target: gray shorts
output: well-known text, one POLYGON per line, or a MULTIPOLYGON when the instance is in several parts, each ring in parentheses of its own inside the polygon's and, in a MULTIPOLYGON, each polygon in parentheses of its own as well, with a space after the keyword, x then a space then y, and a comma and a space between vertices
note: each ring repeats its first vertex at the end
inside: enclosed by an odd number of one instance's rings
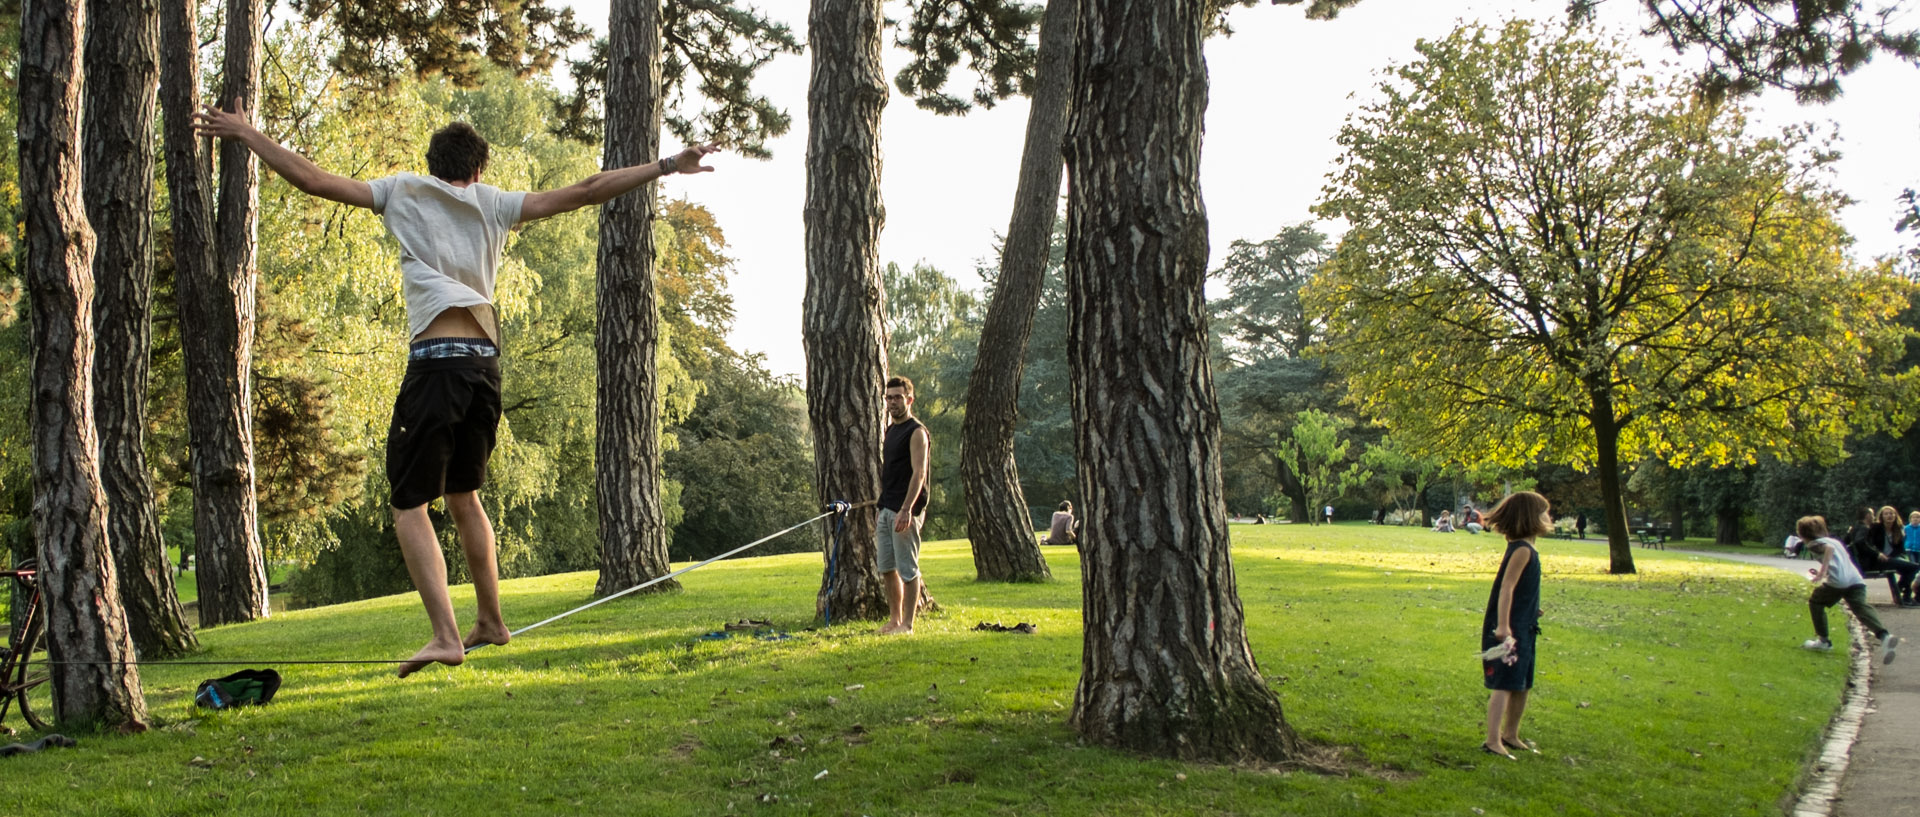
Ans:
POLYGON ((898 511, 882 509, 877 513, 876 548, 876 559, 879 572, 883 574, 898 571, 901 581, 912 581, 920 577, 918 559, 921 543, 919 532, 923 520, 915 519, 907 531, 895 532, 894 526, 898 511))

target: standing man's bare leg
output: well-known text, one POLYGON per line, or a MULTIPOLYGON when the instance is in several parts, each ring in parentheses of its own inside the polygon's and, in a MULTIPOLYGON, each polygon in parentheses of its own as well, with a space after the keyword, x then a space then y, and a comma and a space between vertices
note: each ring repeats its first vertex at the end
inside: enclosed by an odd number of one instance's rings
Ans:
POLYGON ((925 576, 918 576, 912 580, 903 583, 901 614, 901 622, 894 630, 894 634, 912 634, 914 630, 914 623, 918 608, 925 576))
POLYGON ((431 663, 458 665, 465 659, 448 591, 446 566, 425 504, 413 508, 394 511, 396 534, 410 575, 428 615, 433 633, 430 642, 399 668, 398 676, 403 678, 431 663))
POLYGON ((479 644, 505 645, 511 639, 501 611, 495 534, 476 492, 446 495, 447 508, 455 523, 476 596, 476 623, 462 641, 463 647, 472 647, 479 644))
POLYGON ((889 608, 889 621, 879 629, 878 633, 883 635, 891 634, 899 629, 902 623, 902 603, 904 588, 897 571, 887 571, 881 577, 889 608))

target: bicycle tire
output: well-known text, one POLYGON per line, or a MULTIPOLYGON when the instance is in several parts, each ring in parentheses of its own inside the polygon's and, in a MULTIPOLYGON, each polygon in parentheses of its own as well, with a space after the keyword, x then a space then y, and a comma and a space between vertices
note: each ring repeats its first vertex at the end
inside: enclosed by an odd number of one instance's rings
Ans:
POLYGON ((6 686, 9 694, 7 700, 0 700, 0 718, 8 710, 17 709, 24 721, 35 731, 49 731, 51 724, 40 716, 42 712, 51 712, 51 678, 44 672, 37 674, 32 672, 32 662, 36 657, 45 659, 45 613, 30 606, 26 621, 20 627, 10 627, 8 643, 14 660, 5 665, 6 677, 0 677, 0 685, 6 686))

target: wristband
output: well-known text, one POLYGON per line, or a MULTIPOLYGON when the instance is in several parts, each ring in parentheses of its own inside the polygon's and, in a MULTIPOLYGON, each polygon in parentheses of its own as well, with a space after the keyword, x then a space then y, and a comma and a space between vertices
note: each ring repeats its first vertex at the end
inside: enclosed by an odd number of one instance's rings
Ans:
POLYGON ((670 175, 676 172, 677 168, 676 156, 667 156, 660 159, 657 164, 663 175, 670 175))

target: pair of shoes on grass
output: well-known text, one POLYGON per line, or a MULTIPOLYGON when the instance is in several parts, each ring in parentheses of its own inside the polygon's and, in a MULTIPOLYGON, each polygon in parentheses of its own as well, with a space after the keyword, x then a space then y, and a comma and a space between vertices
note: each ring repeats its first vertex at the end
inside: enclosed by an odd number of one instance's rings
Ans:
POLYGON ((1830 652, 1833 648, 1831 642, 1825 639, 1815 638, 1803 642, 1802 647, 1805 649, 1820 652, 1830 652))

